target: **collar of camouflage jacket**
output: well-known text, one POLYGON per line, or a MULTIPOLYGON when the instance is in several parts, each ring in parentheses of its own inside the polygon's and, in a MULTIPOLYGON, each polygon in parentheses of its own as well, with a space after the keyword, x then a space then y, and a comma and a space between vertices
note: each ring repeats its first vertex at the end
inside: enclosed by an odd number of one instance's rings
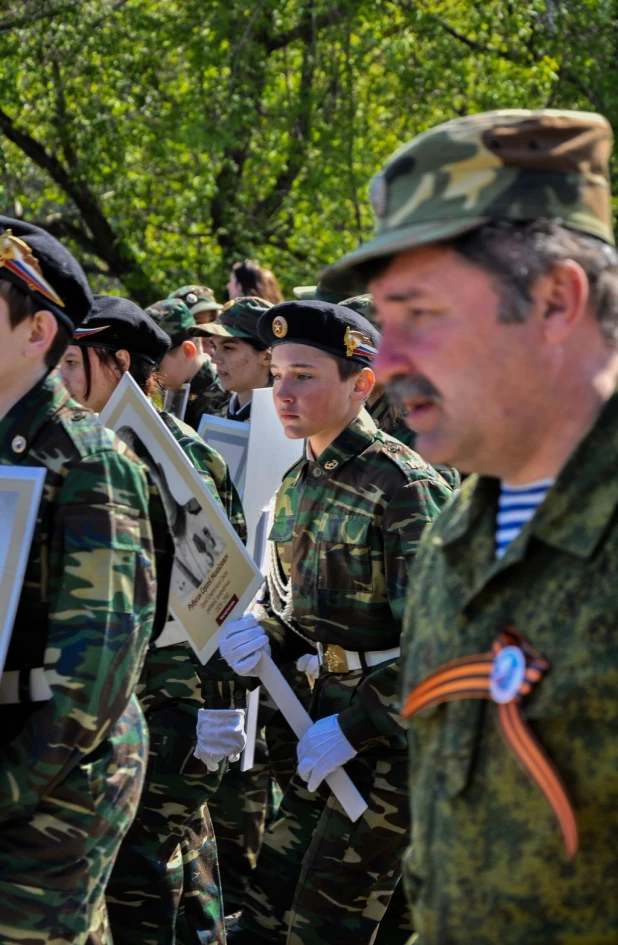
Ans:
POLYGON ((12 464, 17 464, 27 459, 31 446, 35 440, 39 431, 49 417, 55 414, 70 398, 57 372, 53 371, 33 386, 14 406, 0 422, 0 430, 1 456, 12 464))
POLYGON ((326 473, 333 471, 349 459, 361 454, 376 438, 378 430, 374 421, 367 410, 363 409, 360 413, 319 456, 316 460, 311 459, 305 452, 305 461, 320 467, 326 473))
POLYGON ((445 546, 454 545, 465 538, 467 545, 473 536, 479 559, 484 557, 484 546, 488 562, 493 562, 493 570, 499 570, 524 558, 529 541, 533 536, 550 546, 582 558, 590 557, 598 546, 618 505, 618 393, 614 393, 603 407, 593 426, 580 442, 563 467, 535 514, 508 548, 503 557, 495 562, 495 532, 497 505, 500 489, 500 480, 488 477, 472 477, 463 484, 459 499, 448 522, 443 527, 438 541, 445 546))

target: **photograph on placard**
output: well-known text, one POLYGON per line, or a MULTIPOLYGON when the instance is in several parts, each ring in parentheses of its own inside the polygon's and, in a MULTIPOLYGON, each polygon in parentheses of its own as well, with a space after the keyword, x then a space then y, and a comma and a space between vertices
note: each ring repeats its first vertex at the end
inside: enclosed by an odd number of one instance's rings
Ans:
POLYGON ((159 491, 175 545, 175 556, 171 582, 169 606, 173 616, 183 628, 199 658, 206 663, 218 646, 218 631, 227 618, 242 615, 261 584, 260 573, 220 506, 184 452, 129 374, 125 375, 101 415, 102 422, 116 432, 148 466, 159 491))
POLYGON ((41 467, 21 467, 5 466, 0 468, 0 676, 3 669, 12 631, 37 518, 45 477, 45 469, 41 467))
POLYGON ((241 498, 244 492, 246 477, 248 444, 249 438, 249 424, 204 413, 199 425, 198 434, 207 444, 221 454, 227 463, 231 478, 241 498))

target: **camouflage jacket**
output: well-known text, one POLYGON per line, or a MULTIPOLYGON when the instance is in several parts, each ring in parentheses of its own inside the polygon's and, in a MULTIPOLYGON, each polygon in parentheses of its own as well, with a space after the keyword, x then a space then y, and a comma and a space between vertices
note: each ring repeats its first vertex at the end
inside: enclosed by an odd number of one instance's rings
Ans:
MULTIPOLYGON (((383 395, 367 409, 378 428, 403 443, 411 449, 415 450, 416 432, 407 425, 400 410, 391 406, 386 395, 383 395)), ((455 468, 436 464, 435 468, 452 489, 456 490, 461 485, 461 476, 455 468)))
MULTIPOLYGON (((452 493, 439 475, 414 452, 379 430, 364 410, 314 462, 303 458, 288 472, 276 497, 274 520, 269 539, 274 542, 281 570, 292 580, 293 624, 300 635, 283 631, 267 592, 264 598, 265 624, 278 646, 282 662, 309 648, 306 643, 336 644, 354 651, 385 650, 398 646, 408 572, 424 527, 435 518, 452 493)), ((365 747, 378 735, 398 734, 401 730, 397 706, 397 661, 374 668, 359 687, 355 704, 340 715, 341 728, 355 747, 365 747)))
MULTIPOLYGON (((34 386, 0 421, 1 464, 46 467, 46 479, 5 669, 24 671, 43 666, 52 696, 46 701, 0 705, 0 821, 30 816, 42 799, 64 809, 64 818, 82 824, 86 811, 79 806, 89 758, 96 750, 97 769, 106 758, 110 773, 114 768, 119 719, 128 707, 143 664, 154 615, 155 583, 153 543, 148 514, 148 489, 144 467, 127 457, 125 446, 101 426, 97 418, 70 399, 58 376, 53 373, 34 386)), ((72 828, 66 825, 67 841, 72 828)))
POLYGON ((499 482, 472 477, 421 543, 411 583, 403 636, 402 695, 446 661, 488 651, 502 628, 515 627, 550 664, 550 670, 523 703, 523 714, 562 778, 575 811, 581 843, 573 861, 567 862, 559 826, 542 792, 516 762, 498 732, 495 705, 481 700, 461 700, 431 708, 411 720, 409 732, 413 820, 412 844, 407 859, 408 886, 415 899, 419 945, 473 942, 477 945, 570 942, 588 945, 615 940, 618 927, 618 877, 615 840, 618 818, 618 593, 618 395, 614 395, 561 471, 542 504, 499 561, 494 555, 499 482))
POLYGON ((216 370, 211 361, 207 360, 191 382, 189 396, 185 413, 185 422, 196 431, 198 429, 203 414, 217 414, 229 401, 232 394, 222 389, 216 370))

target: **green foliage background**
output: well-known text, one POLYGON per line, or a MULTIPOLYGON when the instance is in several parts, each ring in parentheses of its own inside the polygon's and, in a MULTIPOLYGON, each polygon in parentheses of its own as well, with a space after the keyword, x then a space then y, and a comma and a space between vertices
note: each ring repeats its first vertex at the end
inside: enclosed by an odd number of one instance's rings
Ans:
POLYGON ((0 211, 36 221, 70 243, 98 290, 127 294, 146 305, 187 281, 209 284, 222 296, 231 262, 249 256, 274 269, 288 295, 294 285, 314 282, 321 267, 357 244, 373 227, 366 191, 370 177, 399 144, 437 122, 474 111, 505 107, 563 107, 602 111, 615 126, 618 121, 618 2, 607 0, 261 0, 0 0, 0 211))

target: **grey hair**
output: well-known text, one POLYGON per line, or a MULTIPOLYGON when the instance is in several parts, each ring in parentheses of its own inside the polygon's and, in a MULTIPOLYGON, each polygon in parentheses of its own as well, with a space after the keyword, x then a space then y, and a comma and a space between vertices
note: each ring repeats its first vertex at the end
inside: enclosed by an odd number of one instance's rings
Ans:
POLYGON ((502 322, 525 322, 532 301, 531 290, 537 280, 548 273, 560 262, 571 259, 581 266, 588 278, 591 304, 606 342, 612 347, 618 346, 618 254, 615 249, 598 238, 568 229, 553 220, 541 219, 525 223, 517 223, 509 221, 493 221, 456 239, 450 244, 456 252, 494 276, 501 300, 499 316, 502 322))

